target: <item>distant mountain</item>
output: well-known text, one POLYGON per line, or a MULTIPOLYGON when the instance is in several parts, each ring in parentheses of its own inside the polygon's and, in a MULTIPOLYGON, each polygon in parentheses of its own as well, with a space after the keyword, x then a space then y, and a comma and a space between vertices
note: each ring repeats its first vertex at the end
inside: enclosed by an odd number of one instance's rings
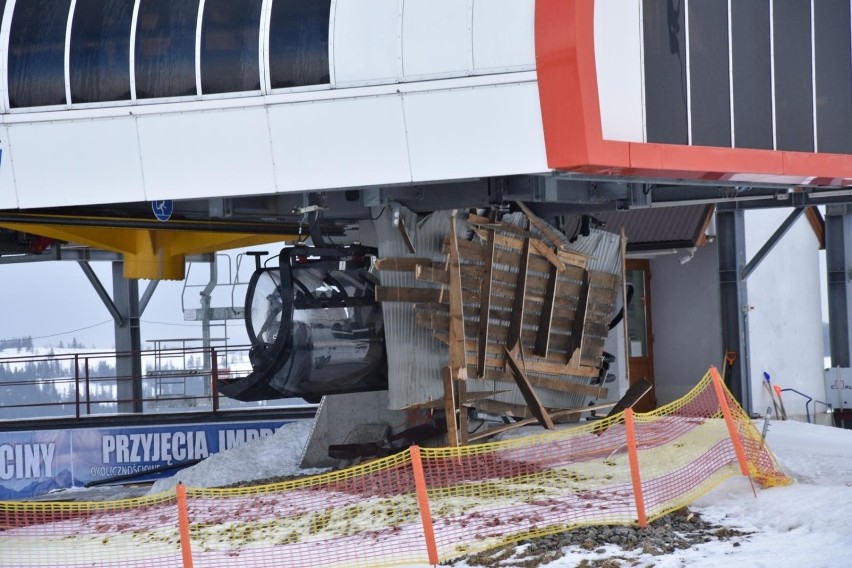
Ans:
POLYGON ((56 476, 52 478, 36 481, 16 491, 6 488, 0 487, 0 499, 12 500, 37 496, 46 494, 59 489, 66 489, 72 487, 83 487, 85 483, 72 477, 72 473, 67 470, 63 470, 56 476), (8 497, 4 497, 4 492, 10 493, 8 497))

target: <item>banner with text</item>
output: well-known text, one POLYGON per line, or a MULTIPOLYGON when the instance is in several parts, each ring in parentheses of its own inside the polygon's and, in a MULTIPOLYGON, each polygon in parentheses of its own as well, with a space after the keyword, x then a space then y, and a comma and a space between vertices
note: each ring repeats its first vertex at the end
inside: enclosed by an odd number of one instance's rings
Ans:
POLYGON ((209 424, 192 424, 11 432, 0 432, 0 500, 12 500, 33 497, 59 489, 85 486, 108 480, 141 482, 171 475, 184 466, 198 461, 220 451, 238 446, 257 438, 271 435, 288 421, 249 421, 209 424))

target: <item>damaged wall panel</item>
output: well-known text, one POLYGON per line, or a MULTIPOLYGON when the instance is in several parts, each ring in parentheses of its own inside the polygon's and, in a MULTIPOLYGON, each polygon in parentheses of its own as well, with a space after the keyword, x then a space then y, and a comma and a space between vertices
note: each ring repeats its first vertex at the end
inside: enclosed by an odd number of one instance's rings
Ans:
MULTIPOLYGON (((573 243, 539 220, 517 213, 503 217, 507 222, 495 222, 475 215, 455 221, 460 268, 465 360, 468 379, 463 390, 481 407, 521 409, 532 399, 515 384, 520 376, 535 391, 533 399, 546 408, 577 408, 606 392, 590 382, 597 377, 608 327, 621 286, 621 236, 597 230, 573 243), (507 362, 508 352, 514 353, 515 373, 507 362)), ((392 409, 432 403, 439 408, 445 396, 441 370, 449 365, 450 315, 450 212, 437 212, 420 220, 403 208, 402 213, 414 251, 407 246, 391 215, 377 223, 380 245, 381 286, 377 294, 383 301, 389 364, 389 390, 392 409)))

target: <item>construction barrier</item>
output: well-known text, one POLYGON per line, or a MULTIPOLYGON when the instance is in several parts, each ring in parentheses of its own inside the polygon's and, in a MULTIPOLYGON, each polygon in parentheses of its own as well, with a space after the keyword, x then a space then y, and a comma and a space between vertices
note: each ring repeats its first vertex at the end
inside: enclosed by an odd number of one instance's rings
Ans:
POLYGON ((744 474, 763 487, 789 484, 791 480, 783 474, 759 433, 723 384, 713 368, 688 395, 647 415, 629 411, 603 420, 534 436, 459 448, 410 448, 402 453, 347 469, 277 484, 234 489, 199 489, 179 487, 174 493, 106 503, 38 503, 0 502, 0 566, 5 568, 56 567, 212 567, 225 566, 288 567, 433 565, 453 558, 529 538, 565 531, 584 525, 644 524, 690 503, 728 477, 744 474))

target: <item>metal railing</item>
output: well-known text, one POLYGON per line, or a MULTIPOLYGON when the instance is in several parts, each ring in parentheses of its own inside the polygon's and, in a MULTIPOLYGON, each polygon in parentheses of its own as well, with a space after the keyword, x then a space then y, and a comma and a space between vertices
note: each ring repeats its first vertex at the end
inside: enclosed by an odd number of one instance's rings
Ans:
POLYGON ((248 354, 249 346, 190 347, 185 345, 172 349, 159 348, 138 353, 55 349, 51 352, 0 358, 0 420, 49 417, 78 419, 94 415, 123 413, 123 408, 130 408, 141 403, 144 413, 198 411, 217 412, 221 409, 236 409, 266 406, 270 403, 244 403, 219 396, 217 382, 218 378, 246 376, 251 370, 248 354), (117 360, 130 357, 140 357, 143 376, 137 377, 117 372, 117 360), (204 361, 212 362, 205 368, 204 361))

